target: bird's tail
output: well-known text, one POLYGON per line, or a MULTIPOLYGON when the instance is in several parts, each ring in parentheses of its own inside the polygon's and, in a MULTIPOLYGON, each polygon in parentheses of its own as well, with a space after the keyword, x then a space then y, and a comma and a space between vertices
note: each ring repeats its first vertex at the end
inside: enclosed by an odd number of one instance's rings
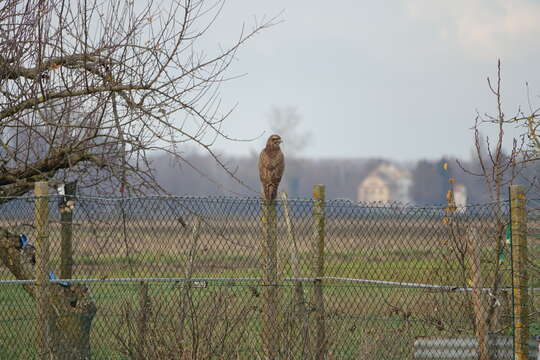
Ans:
POLYGON ((271 199, 272 201, 276 199, 277 197, 277 191, 278 187, 274 185, 272 185, 271 188, 271 199))
POLYGON ((276 199, 277 195, 277 187, 273 184, 268 184, 264 189, 264 194, 265 200, 270 201, 272 201, 276 199))

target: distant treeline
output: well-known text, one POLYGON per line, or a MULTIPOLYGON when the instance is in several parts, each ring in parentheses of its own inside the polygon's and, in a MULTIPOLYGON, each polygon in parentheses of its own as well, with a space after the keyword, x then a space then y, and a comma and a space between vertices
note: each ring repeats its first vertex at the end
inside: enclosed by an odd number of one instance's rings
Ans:
MULTIPOLYGON (((312 184, 326 184, 327 199, 349 199, 355 201, 357 197, 357 189, 362 180, 382 162, 390 162, 407 169, 411 172, 413 183, 410 191, 413 202, 417 204, 445 204, 450 178, 455 179, 455 183, 460 183, 466 186, 468 205, 491 201, 483 178, 469 174, 462 170, 454 158, 443 158, 436 160, 422 160, 415 162, 401 163, 389 160, 368 158, 348 159, 328 159, 288 158, 280 189, 288 192, 290 198, 301 197, 311 197, 312 184), (444 169, 443 164, 448 163, 448 170, 444 169)), ((157 173, 158 181, 166 190, 175 195, 216 196, 256 196, 260 186, 258 176, 256 153, 246 157, 226 157, 222 158, 243 184, 234 179, 216 164, 211 157, 194 153, 184 158, 190 165, 174 163, 167 155, 154 157, 153 166, 157 173)), ((540 165, 537 161, 523 170, 515 182, 526 184, 531 183, 540 173, 540 165)), ((473 172, 478 172, 478 165, 471 161, 462 161, 461 164, 467 169, 473 172)))

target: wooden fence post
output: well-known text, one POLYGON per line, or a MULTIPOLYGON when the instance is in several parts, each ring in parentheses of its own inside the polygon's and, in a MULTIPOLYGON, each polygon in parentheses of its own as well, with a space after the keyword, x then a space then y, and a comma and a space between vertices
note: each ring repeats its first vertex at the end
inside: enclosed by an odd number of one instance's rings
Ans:
POLYGON ((137 321, 137 350, 136 359, 143 360, 147 358, 146 352, 147 334, 150 309, 150 299, 148 291, 148 283, 143 281, 139 286, 139 311, 137 321))
POLYGON ((48 204, 48 186, 47 182, 36 182, 34 191, 35 197, 35 226, 37 234, 35 245, 35 254, 36 262, 35 266, 36 288, 36 304, 38 343, 37 348, 40 359, 48 359, 50 350, 49 337, 48 284, 48 265, 49 255, 48 222, 49 213, 48 204))
POLYGON ((324 359, 327 353, 327 344, 325 324, 325 313, 323 291, 323 283, 322 279, 324 276, 324 261, 325 239, 325 213, 324 209, 325 203, 325 189, 324 185, 313 185, 313 205, 314 227, 315 236, 314 237, 314 247, 315 263, 313 267, 313 277, 319 279, 314 282, 314 303, 316 310, 316 359, 320 360, 324 359))
MULTIPOLYGON (((297 321, 297 324, 300 325, 302 347, 301 348, 301 358, 306 358, 307 345, 309 344, 309 331, 308 316, 306 310, 303 286, 301 281, 296 280, 294 283, 294 298, 297 321)), ((288 233, 289 248, 291 260, 291 267, 293 276, 297 279, 301 277, 299 258, 300 256, 292 221, 290 214, 288 202, 288 197, 286 192, 281 193, 283 207, 283 211, 288 233)))
POLYGON ((523 186, 513 184, 510 188, 511 214, 511 239, 513 279, 513 293, 514 305, 513 309, 514 321, 514 351, 516 360, 527 360, 529 347, 528 320, 529 311, 528 306, 527 244, 527 221, 526 198, 523 186))
POLYGON ((197 256, 198 244, 201 233, 201 226, 202 222, 201 217, 197 216, 192 230, 190 247, 187 261, 184 268, 184 281, 181 285, 181 307, 180 326, 178 332, 178 338, 183 348, 185 322, 188 315, 188 307, 190 306, 191 296, 191 290, 193 286, 192 279, 195 268, 195 263, 197 256))
POLYGON ((262 291, 264 304, 263 308, 262 331, 262 342, 266 359, 273 360, 278 358, 279 348, 278 291, 277 287, 278 283, 277 254, 277 218, 275 201, 270 201, 262 200, 263 212, 263 216, 262 220, 264 229, 264 238, 262 246, 263 272, 263 287, 262 291))
POLYGON ((478 343, 478 360, 490 360, 489 351, 487 321, 487 314, 485 306, 486 305, 483 301, 482 290, 483 286, 481 270, 481 252, 479 242, 480 233, 477 228, 468 228, 467 236, 469 265, 471 284, 472 289, 471 294, 475 319, 475 333, 478 343))

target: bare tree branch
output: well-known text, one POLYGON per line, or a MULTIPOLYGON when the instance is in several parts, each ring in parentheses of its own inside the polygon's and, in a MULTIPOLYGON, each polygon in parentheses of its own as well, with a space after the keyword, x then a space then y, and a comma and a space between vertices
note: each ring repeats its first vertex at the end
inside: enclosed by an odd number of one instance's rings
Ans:
POLYGON ((0 6, 0 167, 0 195, 11 196, 29 191, 32 182, 38 180, 78 178, 81 185, 96 186, 102 191, 111 191, 111 184, 121 183, 133 193, 162 192, 153 172, 151 157, 157 150, 164 150, 182 162, 182 145, 192 142, 203 148, 231 177, 236 176, 212 149, 217 138, 237 140, 223 131, 222 125, 231 113, 229 109, 221 110, 219 90, 220 84, 228 79, 226 73, 239 48, 260 31, 276 23, 276 17, 257 24, 249 31, 242 27, 238 38, 228 46, 209 53, 200 47, 224 5, 224 0, 174 0, 142 4, 132 1, 114 1, 10 0, 0 6))

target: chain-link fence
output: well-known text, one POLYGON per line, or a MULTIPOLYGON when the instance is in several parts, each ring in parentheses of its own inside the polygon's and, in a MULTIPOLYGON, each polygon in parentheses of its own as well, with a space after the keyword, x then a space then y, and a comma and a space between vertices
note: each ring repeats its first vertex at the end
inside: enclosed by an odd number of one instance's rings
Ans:
MULTIPOLYGON (((530 319, 529 323, 530 335, 540 341, 540 198, 529 198, 527 201, 527 212, 528 226, 527 230, 528 248, 528 261, 527 272, 529 276, 530 311, 529 315, 530 319)), ((540 347, 536 350, 540 351, 540 347)))
MULTIPOLYGON (((28 359, 45 354, 60 359, 258 359, 444 359, 448 351, 465 356, 496 348, 502 359, 512 359, 513 311, 509 202, 459 208, 361 204, 345 201, 279 200, 270 205, 258 199, 152 197, 116 199, 78 197, 74 205, 62 197, 47 196, 48 224, 38 221, 35 197, 10 199, 0 206, 0 359, 28 359), (39 269, 45 272, 48 281, 40 280, 39 269)), ((530 239, 530 287, 540 287, 538 275, 538 238, 530 239)), ((538 335, 538 297, 532 296, 530 335, 538 335)), ((530 215, 529 229, 539 228, 540 219, 530 215)))

